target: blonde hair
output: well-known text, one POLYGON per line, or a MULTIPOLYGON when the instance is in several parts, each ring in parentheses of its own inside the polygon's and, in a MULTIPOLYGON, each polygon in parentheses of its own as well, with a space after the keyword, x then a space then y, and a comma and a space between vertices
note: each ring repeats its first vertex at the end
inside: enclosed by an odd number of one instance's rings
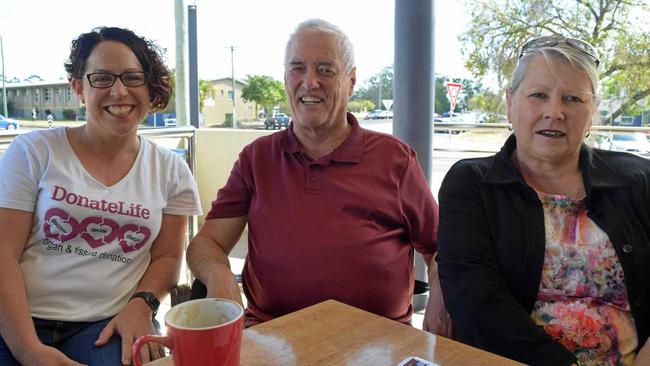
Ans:
POLYGON ((592 88, 591 92, 597 102, 599 98, 599 79, 597 69, 597 65, 593 57, 577 49, 566 43, 561 42, 551 47, 551 46, 541 47, 530 51, 523 55, 518 61, 513 71, 510 84, 508 88, 511 93, 515 92, 525 77, 531 60, 538 56, 542 56, 548 62, 552 59, 560 60, 568 63, 582 71, 587 75, 591 83, 592 88))
POLYGON ((596 60, 591 56, 583 52, 564 42, 560 42, 553 46, 545 46, 531 50, 521 56, 514 68, 508 90, 513 95, 525 77, 531 60, 541 55, 547 63, 552 66, 551 60, 557 60, 568 63, 585 73, 589 79, 591 84, 592 90, 586 92, 592 95, 592 100, 594 108, 591 120, 591 124, 597 124, 599 119, 598 110, 598 105, 600 101, 599 81, 596 60))

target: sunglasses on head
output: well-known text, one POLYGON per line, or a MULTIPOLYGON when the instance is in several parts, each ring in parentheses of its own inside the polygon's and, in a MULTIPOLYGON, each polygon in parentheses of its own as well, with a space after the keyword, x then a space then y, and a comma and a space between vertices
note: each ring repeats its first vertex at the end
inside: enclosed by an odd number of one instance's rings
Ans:
POLYGON ((536 50, 541 48, 554 47, 559 44, 565 44, 593 58, 597 67, 600 62, 595 49, 592 45, 580 39, 560 36, 541 36, 528 41, 522 46, 519 58, 520 59, 525 55, 535 51, 536 50))

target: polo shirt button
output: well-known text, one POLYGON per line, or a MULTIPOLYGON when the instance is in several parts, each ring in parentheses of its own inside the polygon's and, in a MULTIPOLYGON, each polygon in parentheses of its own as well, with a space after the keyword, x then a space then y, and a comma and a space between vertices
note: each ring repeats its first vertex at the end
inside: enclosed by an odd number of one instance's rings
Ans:
POLYGON ((629 244, 624 244, 626 245, 623 245, 622 249, 624 253, 629 254, 633 252, 633 246, 629 244))
POLYGON ((315 181, 316 183, 317 179, 315 176, 310 176, 309 178, 310 182, 314 183, 315 181))

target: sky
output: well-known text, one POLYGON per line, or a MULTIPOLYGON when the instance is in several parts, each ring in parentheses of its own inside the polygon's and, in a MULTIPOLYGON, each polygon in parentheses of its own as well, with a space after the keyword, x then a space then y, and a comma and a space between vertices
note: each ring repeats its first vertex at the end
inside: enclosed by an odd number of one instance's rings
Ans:
MULTIPOLYGON (((309 18, 318 17, 336 24, 348 35, 355 49, 358 83, 362 83, 393 62, 394 36, 394 0, 329 0, 323 3, 295 0, 185 0, 186 5, 197 5, 198 49, 198 62, 199 78, 210 80, 231 75, 231 57, 230 46, 235 46, 234 58, 235 78, 244 80, 247 75, 269 75, 279 80, 283 80, 283 60, 286 41, 298 23, 309 18)), ((5 71, 8 78, 17 77, 21 80, 35 73, 48 81, 66 77, 62 64, 69 54, 70 42, 80 34, 100 25, 126 27, 145 37, 153 40, 166 50, 166 61, 171 68, 175 66, 175 35, 174 0, 113 0, 109 1, 87 0, 0 0, 0 35, 3 39, 5 71)), ((468 21, 463 2, 459 0, 436 1, 435 73, 445 76, 471 78, 470 73, 464 69, 458 38, 468 21)))

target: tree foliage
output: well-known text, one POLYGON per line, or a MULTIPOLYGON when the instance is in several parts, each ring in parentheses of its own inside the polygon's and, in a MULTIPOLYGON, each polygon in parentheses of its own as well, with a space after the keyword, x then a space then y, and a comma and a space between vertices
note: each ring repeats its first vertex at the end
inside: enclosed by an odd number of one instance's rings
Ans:
POLYGON ((505 86, 518 58, 519 47, 528 39, 541 35, 560 35, 583 39, 595 46, 600 54, 600 76, 607 98, 622 97, 622 105, 607 118, 614 119, 650 94, 650 34, 647 27, 639 26, 646 20, 642 13, 648 14, 647 0, 479 0, 466 7, 472 11, 468 29, 460 38, 466 58, 466 67, 477 77, 482 77, 489 71, 495 71, 501 89, 505 86))
POLYGON ((200 111, 203 112, 204 104, 205 100, 209 98, 214 99, 215 95, 215 91, 211 82, 206 80, 199 80, 199 101, 200 111))
MULTIPOLYGON (((481 83, 468 79, 455 78, 451 79, 445 76, 437 76, 435 79, 435 101, 434 112, 441 114, 445 112, 449 112, 451 105, 448 95, 447 86, 448 82, 460 83, 462 86, 454 111, 459 112, 473 109, 470 103, 471 99, 478 94, 488 92, 481 83)), ((497 112, 495 110, 488 112, 497 112)))
POLYGON ((393 99, 393 66, 387 66, 364 82, 355 92, 353 96, 353 100, 368 100, 373 102, 377 108, 383 109, 382 105, 382 100, 387 99, 393 99))
POLYGON ((353 99, 355 100, 351 100, 348 104, 348 110, 352 112, 358 113, 361 112, 374 110, 376 106, 372 101, 364 99, 353 99))
MULTIPOLYGON (((6 117, 14 116, 15 114, 14 106, 12 101, 8 100, 8 97, 7 100, 7 113, 6 117)), ((4 114, 4 98, 2 92, 0 92, 0 114, 4 114)))
MULTIPOLYGON (((355 92, 349 105, 349 109, 353 112, 357 101, 372 102, 375 106, 366 105, 368 110, 379 108, 383 109, 381 99, 393 99, 393 67, 389 66, 372 76, 359 87, 355 92)), ((470 109, 470 100, 477 94, 487 92, 481 83, 468 79, 450 78, 446 76, 435 76, 435 91, 434 112, 441 114, 450 110, 450 104, 446 87, 446 82, 457 82, 462 84, 462 89, 456 106, 454 111, 460 111, 470 109)), ((493 113, 497 112, 496 108, 487 112, 493 113)))
POLYGON ((287 101, 287 96, 282 82, 278 81, 267 75, 247 75, 247 84, 242 91, 242 98, 247 101, 253 101, 262 106, 267 114, 277 105, 287 101))
MULTIPOLYGON (((206 80, 199 79, 199 104, 200 112, 203 112, 204 103, 207 98, 212 98, 216 95, 214 90, 210 81, 206 80)), ((176 109, 175 101, 176 93, 176 88, 174 87, 171 94, 168 105, 160 113, 175 113, 176 109)), ((176 86, 175 79, 175 71, 171 69, 172 85, 176 86)))

